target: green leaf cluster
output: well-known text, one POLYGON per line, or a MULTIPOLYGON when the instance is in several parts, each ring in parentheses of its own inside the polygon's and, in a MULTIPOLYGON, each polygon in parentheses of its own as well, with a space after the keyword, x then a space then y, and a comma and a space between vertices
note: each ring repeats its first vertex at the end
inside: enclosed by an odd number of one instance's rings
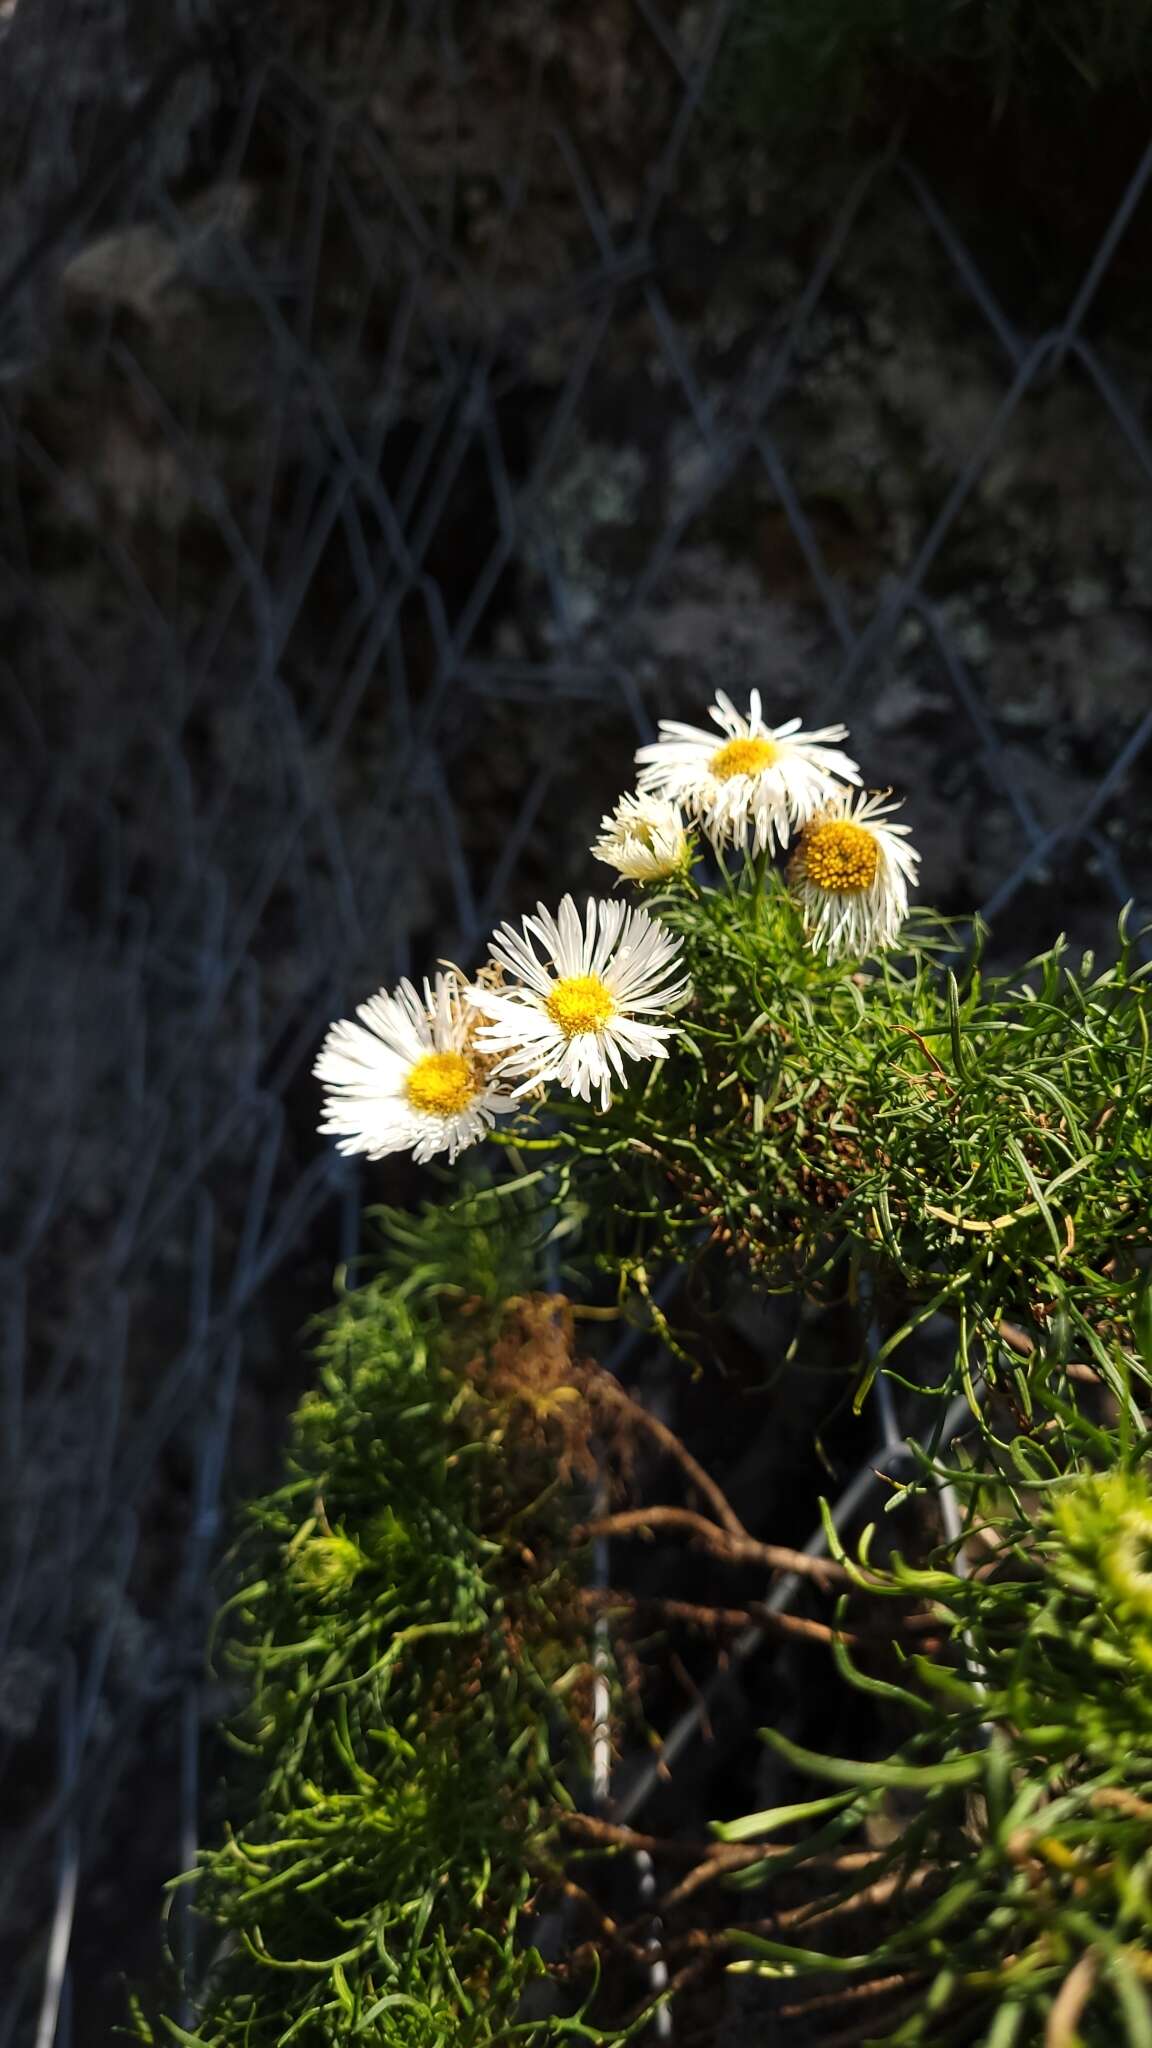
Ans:
MULTIPOLYGON (((754 1970, 769 1975, 851 1977, 866 2000, 872 1982, 900 1985, 902 2010, 860 2037, 903 2043, 961 2041, 1001 2048, 1012 2042, 1146 2043, 1152 2039, 1152 1695, 1146 1681, 1152 1647, 1152 1582, 1147 1567, 1152 1515, 1152 1473, 1145 1461, 1061 1476, 1041 1495, 968 1474, 967 1572, 956 1572, 954 1550, 918 1567, 897 1557, 881 1572, 839 1556, 870 1596, 924 1605, 938 1618, 943 1642, 939 1655, 909 1657, 900 1686, 853 1669, 842 1646, 838 1659, 859 1685, 885 1693, 915 1730, 888 1760, 858 1763, 816 1756, 766 1730, 770 1744, 800 1772, 850 1787, 835 1814, 798 1854, 864 1836, 895 1796, 904 1806, 891 1845, 855 1863, 838 1893, 819 1898, 810 1944, 794 1926, 787 1942, 736 1932, 732 1941, 754 1970), (881 1931, 870 1946, 845 1953, 844 1931, 864 1917, 850 1908, 882 1897, 881 1931)), ((771 1831, 771 1812, 744 1824, 745 1834, 771 1831)))
POLYGON ((353 2040, 371 2048, 468 2048, 500 2040, 616 2039, 585 2024, 568 1993, 551 1999, 552 2019, 525 2018, 524 1993, 546 1972, 525 1925, 557 1807, 571 1802, 556 1761, 580 1762, 590 1666, 566 1539, 569 1509, 556 1481, 547 1407, 531 1400, 534 1379, 563 1377, 567 1340, 562 1303, 507 1291, 530 1275, 535 1211, 531 1194, 472 1195, 418 1218, 383 1217, 385 1247, 370 1277, 344 1294, 319 1335, 320 1378, 295 1415, 285 1484, 252 1506, 230 1569, 235 1588, 219 1616, 217 1657, 244 1697, 229 1736, 237 1755, 223 1839, 185 1881, 207 1927, 213 1960, 194 1992, 195 2028, 137 2018, 138 2035, 208 2048, 325 2048, 353 2040))
POLYGON ((601 1119, 579 1103, 562 1105, 551 1148, 599 1219, 602 1257, 620 1270, 698 1256, 702 1240, 741 1260, 765 1286, 855 1297, 866 1274, 884 1321, 884 1341, 869 1371, 890 1365, 910 1334, 938 1310, 952 1315, 960 1335, 956 1367, 944 1391, 1006 1374, 1001 1324, 1019 1333, 1011 1375, 1028 1405, 1032 1387, 1059 1381, 1069 1359, 1085 1360, 1123 1398, 1131 1379, 1148 1379, 1148 1269, 1152 1251, 1152 990, 1123 926, 1116 959, 1102 966, 1057 944, 1012 979, 983 974, 978 934, 917 912, 906 929, 907 953, 850 971, 822 960, 808 945, 782 876, 770 871, 760 886, 673 884, 650 907, 680 936, 697 995, 683 1017, 684 1039, 601 1119))

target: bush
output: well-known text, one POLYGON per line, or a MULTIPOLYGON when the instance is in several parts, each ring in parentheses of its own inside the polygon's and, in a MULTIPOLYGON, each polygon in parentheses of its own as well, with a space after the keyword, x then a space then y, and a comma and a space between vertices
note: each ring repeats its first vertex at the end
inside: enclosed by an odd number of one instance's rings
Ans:
MULTIPOLYGON (((191 2034, 166 2020, 166 2033, 183 2043, 314 2048, 355 2037, 377 2048, 469 2048, 498 2039, 617 2038, 588 2030, 562 1993, 556 2020, 518 2023, 525 1990, 545 1969, 523 1928, 530 1895, 549 1865, 554 1817, 572 1802, 554 1759, 579 1776, 590 1706, 591 1656, 567 1544, 570 1509, 556 1466, 586 1459, 591 1416, 577 1389, 572 1318, 563 1300, 518 1289, 532 1275, 535 1224, 512 1197, 477 1195, 421 1219, 387 1219, 390 1253, 362 1285, 343 1294, 320 1339, 320 1381, 295 1416, 286 1484, 251 1508, 229 1572, 238 1582, 220 1613, 223 1665, 242 1682, 247 1702, 229 1737, 241 1761, 222 1840, 194 1875, 196 1904, 218 1941, 191 2034)), ((157 2038, 139 2013, 140 2038, 157 2038)))

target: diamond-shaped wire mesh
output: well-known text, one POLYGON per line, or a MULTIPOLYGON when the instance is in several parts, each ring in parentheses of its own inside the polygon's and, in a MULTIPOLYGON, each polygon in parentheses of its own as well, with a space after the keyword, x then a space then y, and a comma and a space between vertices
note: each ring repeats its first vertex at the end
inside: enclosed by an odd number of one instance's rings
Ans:
POLYGON ((513 0, 466 34, 445 3, 288 12, 274 36, 258 14, 160 25, 147 7, 21 0, 0 10, 2 172, 0 674, 7 807, 4 844, 3 1343, 0 1458, 0 2046, 106 2039, 113 1979, 148 1956, 156 1880, 195 1853, 198 1731, 221 1705, 198 1676, 222 1502, 260 1477, 286 1399, 284 1357, 336 1258, 354 1247, 359 1188, 317 1138, 310 1061, 325 1022, 368 988, 439 955, 473 956, 496 913, 589 881, 583 849, 658 708, 692 714, 717 680, 762 687, 771 707, 849 714, 859 754, 908 790, 926 857, 925 894, 1027 931, 1037 883, 1055 874, 1078 936, 1148 887, 1147 850, 1136 834, 1131 876, 1115 805, 1152 734, 1148 689, 1152 451, 1143 425, 1145 370, 1090 328, 1095 299, 1144 200, 1152 151, 1136 162, 1062 316, 1034 331, 1007 312, 934 187, 893 148, 798 195, 754 150, 716 162, 708 98, 737 7, 611 0, 579 7, 513 0), (1029 675, 1019 622, 1033 620, 1057 669, 1057 701, 1029 675), (1095 726, 1075 693, 1095 648, 1110 682, 1095 726), (1065 745, 1057 774, 1034 736, 1055 700, 1065 745), (1098 534, 1073 532, 1105 477, 1098 534), (1045 588, 1029 555, 1049 548, 1057 569, 1045 588))

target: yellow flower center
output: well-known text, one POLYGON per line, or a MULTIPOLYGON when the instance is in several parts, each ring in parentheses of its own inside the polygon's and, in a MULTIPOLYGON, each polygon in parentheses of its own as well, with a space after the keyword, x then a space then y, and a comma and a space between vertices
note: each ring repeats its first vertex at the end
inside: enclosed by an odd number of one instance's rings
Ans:
POLYGON ((465 1056, 457 1052, 430 1052, 414 1063, 407 1080, 406 1089, 409 1102, 414 1109, 435 1116, 448 1117, 465 1109, 479 1091, 471 1064, 465 1056))
POLYGON ((834 819, 811 825, 803 833, 801 848, 804 875, 816 888, 831 893, 858 893, 869 889, 875 881, 879 862, 879 851, 875 835, 865 827, 851 821, 834 819))
POLYGON ((774 742, 763 738, 734 738, 721 747, 711 758, 709 765, 712 775, 723 782, 737 775, 755 775, 772 766, 778 757, 780 749, 774 742))
POLYGON ((615 1012, 616 1005, 610 992, 599 975, 588 974, 561 978, 556 981, 544 1002, 547 1012, 567 1038, 598 1031, 615 1012))

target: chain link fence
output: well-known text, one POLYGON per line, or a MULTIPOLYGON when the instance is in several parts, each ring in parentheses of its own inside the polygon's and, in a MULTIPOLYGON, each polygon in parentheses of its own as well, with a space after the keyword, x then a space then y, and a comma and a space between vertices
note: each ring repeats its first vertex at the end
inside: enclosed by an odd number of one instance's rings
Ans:
MULTIPOLYGON (((590 881, 584 849, 660 711, 698 713, 715 683, 763 688, 769 712, 846 715, 868 769, 908 790, 930 900, 983 909, 1009 956, 1065 921, 1078 939, 1104 938, 1117 906, 1151 895, 1152 852, 1133 792, 1152 731, 1152 452, 1146 428, 1152 359, 1096 309, 1146 205, 1152 146, 1110 195, 1093 256, 1051 321, 1011 308, 940 190, 896 144, 796 177, 765 145, 728 142, 712 96, 740 10, 732 1, 599 0, 580 9, 507 1, 498 24, 466 27, 447 0, 344 11, 183 20, 179 40, 141 8, 11 0, 0 8, 4 278, 0 282, 0 721, 4 751, 3 1369, 0 1373, 0 2048, 102 2041, 123 2010, 122 1977, 152 1966, 160 1879, 193 1860, 200 1817, 200 1734, 225 1704, 201 1673, 223 1508, 267 1475, 284 1410, 306 1371, 297 1332, 355 1242, 362 1188, 317 1136, 311 1061, 326 1022, 371 987, 444 954, 473 958, 495 916, 590 881)), ((414 1182, 374 1168, 369 1194, 402 1200, 414 1182)), ((702 1718, 702 1705, 669 1735, 672 1762, 702 1718)), ((620 1811, 636 1813, 652 1775, 632 1778, 620 1811)), ((854 1512, 868 1474, 848 1483, 838 1514, 854 1512)))

